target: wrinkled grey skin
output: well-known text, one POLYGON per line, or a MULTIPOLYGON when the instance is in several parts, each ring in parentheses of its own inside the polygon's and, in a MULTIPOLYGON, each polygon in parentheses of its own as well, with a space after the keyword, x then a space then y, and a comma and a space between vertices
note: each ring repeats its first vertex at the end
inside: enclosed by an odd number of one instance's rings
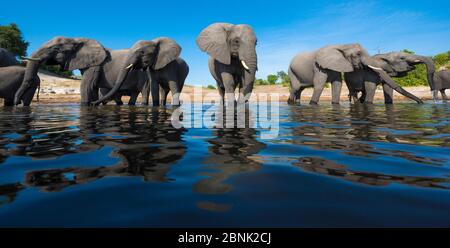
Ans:
POLYGON ((223 102, 225 94, 229 97, 228 101, 234 101, 234 90, 239 86, 239 102, 242 103, 248 100, 252 91, 255 79, 255 74, 257 69, 256 36, 251 27, 243 24, 237 25, 226 23, 214 23, 202 30, 196 41, 200 49, 209 54, 209 69, 213 77, 217 83, 218 90, 223 102), (243 61, 247 68, 244 68, 243 61))
POLYGON ((438 99, 437 92, 440 91, 442 96, 442 99, 447 102, 448 98, 445 92, 446 89, 450 89, 450 70, 446 69, 448 70, 445 70, 439 71, 434 74, 434 81, 435 85, 434 98, 436 100, 438 99))
MULTIPOLYGON (((188 70, 187 64, 183 60, 178 58, 181 52, 181 47, 172 39, 165 37, 161 37, 153 40, 142 40, 135 43, 131 49, 123 50, 122 55, 114 63, 110 70, 113 70, 118 73, 114 80, 110 81, 108 85, 111 86, 109 92, 93 104, 98 104, 113 98, 117 98, 124 94, 135 94, 135 98, 142 91, 144 104, 148 104, 149 93, 152 92, 152 98, 154 106, 159 105, 159 85, 166 93, 163 98, 164 104, 169 89, 173 95, 172 105, 180 105, 179 98, 188 70), (140 76, 146 73, 148 80, 140 80, 129 87, 127 83, 130 75, 137 72, 140 76), (186 70, 180 78, 178 74, 179 67, 185 67, 186 70)), ((101 83, 101 87, 105 89, 105 85, 101 83)))
MULTIPOLYGON (((21 85, 25 74, 25 67, 21 66, 9 66, 5 67, 0 67, 0 98, 4 98, 4 106, 14 106, 14 98, 17 91, 21 85)), ((23 106, 29 106, 31 103, 37 88, 39 87, 40 81, 39 77, 37 75, 33 80, 28 88, 22 95, 23 106)))
POLYGON ((400 87, 391 79, 387 73, 377 66, 376 62, 369 56, 365 49, 358 44, 347 44, 343 45, 329 45, 315 51, 299 54, 293 58, 289 67, 288 72, 291 82, 290 94, 288 103, 293 104, 301 98, 301 92, 308 87, 314 87, 313 95, 309 104, 317 104, 326 82, 331 82, 332 86, 332 104, 339 104, 342 81, 341 73, 348 73, 360 69, 365 69, 370 70, 381 78, 387 83, 391 85, 402 94, 413 99, 419 103, 422 103, 422 101, 400 87))
POLYGON ((2 48, 0 48, 0 67, 10 66, 15 65, 19 65, 19 63, 16 59, 14 55, 6 49, 2 48))
POLYGON ((22 83, 15 96, 14 104, 17 105, 21 103, 23 95, 32 86, 41 64, 52 65, 60 65, 63 70, 74 70, 79 69, 82 75, 82 79, 80 87, 81 99, 81 104, 86 105, 98 99, 98 87, 97 82, 102 70, 102 66, 110 57, 109 52, 98 42, 92 39, 80 38, 55 37, 42 46, 27 59, 28 61, 24 78, 22 83))
MULTIPOLYGON (((359 102, 372 103, 373 101, 377 85, 382 84, 384 93, 385 103, 388 104, 393 104, 393 91, 400 86, 394 84, 394 87, 382 80, 379 75, 369 68, 364 68, 344 74, 345 81, 349 90, 349 97, 350 101, 359 102), (362 91, 362 96, 358 99, 357 94, 362 91)), ((376 66, 384 70, 390 77, 402 77, 407 75, 407 73, 415 69, 415 65, 422 63, 426 65, 428 82, 431 90, 434 90, 434 86, 433 77, 435 70, 434 64, 431 58, 423 56, 401 52, 392 52, 390 53, 374 55, 372 58, 376 66)))
MULTIPOLYGON (((102 67, 100 75, 98 79, 98 84, 100 91, 101 96, 99 98, 104 98, 114 87, 121 73, 122 68, 129 55, 129 48, 124 50, 118 50, 110 51, 111 56, 111 60, 105 63, 102 67)), ((121 97, 124 95, 129 95, 130 97, 128 105, 135 105, 137 98, 148 78, 145 71, 139 70, 130 70, 127 74, 120 88, 112 97, 108 97, 108 99, 102 101, 105 105, 107 101, 113 99, 117 105, 122 105, 121 97)), ((93 102, 94 105, 97 102, 93 102)))
MULTIPOLYGON (((19 66, 19 62, 16 60, 15 56, 4 48, 0 48, 0 98, 4 98, 4 106, 14 106, 14 98, 17 91, 21 85, 25 73, 25 69, 23 66, 19 66)), ((29 106, 34 96, 36 90, 40 83, 39 76, 38 78, 37 74, 33 81, 31 86, 23 95, 23 100, 24 106, 29 106)))

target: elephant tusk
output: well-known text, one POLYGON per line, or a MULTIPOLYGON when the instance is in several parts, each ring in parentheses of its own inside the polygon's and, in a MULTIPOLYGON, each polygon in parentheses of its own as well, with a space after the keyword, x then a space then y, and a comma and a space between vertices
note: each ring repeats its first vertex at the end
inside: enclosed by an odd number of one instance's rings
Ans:
POLYGON ((39 59, 29 58, 22 56, 20 58, 25 61, 39 61, 39 59))
POLYGON ((124 69, 130 69, 133 65, 134 64, 131 64, 129 65, 124 69))
POLYGON ((241 60, 242 67, 243 66, 246 70, 250 70, 250 69, 246 64, 244 60, 241 60))
POLYGON ((383 70, 381 68, 369 65, 368 66, 368 67, 374 70, 383 70))

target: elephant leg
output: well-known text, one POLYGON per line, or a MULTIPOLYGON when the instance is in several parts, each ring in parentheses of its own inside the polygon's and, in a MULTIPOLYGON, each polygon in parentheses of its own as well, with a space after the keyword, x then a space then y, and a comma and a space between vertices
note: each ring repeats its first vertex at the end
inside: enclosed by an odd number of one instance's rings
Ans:
POLYGON ((364 85, 365 91, 366 93, 364 101, 366 103, 372 104, 373 102, 376 89, 376 84, 372 82, 366 81, 365 80, 364 85))
POLYGON ((314 77, 314 89, 312 97, 310 101, 310 104, 318 104, 319 100, 326 83, 328 75, 325 73, 321 71, 316 71, 314 77))
POLYGON ((172 93, 172 105, 175 106, 179 106, 180 104, 180 92, 178 82, 172 80, 168 82, 169 88, 172 93))
POLYGON ((80 87, 81 99, 81 105, 88 105, 92 102, 98 100, 98 93, 99 89, 97 83, 100 75, 101 67, 98 66, 89 68, 85 71, 84 70, 83 76, 80 87))
MULTIPOLYGON (((361 93, 361 98, 360 96, 357 100, 359 101, 357 102, 364 103, 366 98, 367 94, 366 90, 362 90, 361 93)), ((357 93, 359 92, 355 92, 355 93, 357 97, 357 93)))
POLYGON ((332 87, 332 104, 339 104, 340 100, 341 91, 342 87, 342 81, 340 80, 334 80, 331 85, 332 87))
POLYGON ((156 80, 152 80, 150 84, 151 90, 152 100, 153 106, 160 106, 160 102, 159 89, 159 84, 156 80))
POLYGON ((442 89, 440 90, 442 98, 443 101, 447 101, 448 99, 447 95, 446 94, 445 89, 442 89))
POLYGON ((167 103, 167 97, 170 90, 169 88, 166 89, 162 87, 160 87, 160 93, 161 101, 161 105, 165 106, 167 103))
POLYGON ((27 90, 26 91, 24 95, 22 96, 23 106, 30 106, 31 103, 34 96, 35 92, 37 88, 38 87, 32 87, 27 90))
POLYGON ((142 103, 143 105, 147 105, 149 104, 150 88, 150 82, 151 84, 150 80, 147 80, 144 85, 142 89, 142 93, 141 91, 142 97, 142 103))
POLYGON ((139 93, 138 91, 134 92, 135 91, 131 92, 130 97, 128 104, 128 105, 132 106, 136 105, 136 103, 139 93))
POLYGON ((225 102, 226 99, 227 103, 231 104, 233 104, 228 106, 234 106, 234 102, 235 98, 234 94, 235 86, 234 78, 232 74, 223 72, 225 73, 223 73, 221 74, 223 83, 225 90, 225 97, 223 101, 225 102))
POLYGON ((117 106, 119 106, 123 105, 122 96, 121 94, 116 93, 114 97, 114 100, 117 106))
POLYGON ((382 86, 383 86, 383 90, 384 96, 385 104, 392 104, 393 102, 393 88, 388 85, 384 83, 382 86))
POLYGON ((298 92, 299 90, 294 89, 290 88, 290 95, 288 100, 288 104, 294 104, 296 103, 297 95, 298 97, 298 92))

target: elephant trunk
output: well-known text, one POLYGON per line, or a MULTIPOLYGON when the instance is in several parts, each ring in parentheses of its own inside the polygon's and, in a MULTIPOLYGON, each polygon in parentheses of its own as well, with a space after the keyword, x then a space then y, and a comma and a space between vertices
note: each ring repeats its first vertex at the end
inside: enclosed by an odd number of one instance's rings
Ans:
POLYGON ((100 99, 95 102, 94 101, 94 105, 97 105, 104 101, 108 100, 114 96, 121 87, 125 80, 130 70, 132 69, 133 65, 134 64, 130 64, 126 67, 122 67, 124 68, 121 70, 114 86, 109 92, 100 99))
POLYGON ((24 77, 21 85, 17 91, 15 95, 14 102, 15 106, 21 103, 23 94, 32 86, 35 78, 36 78, 38 71, 40 63, 39 61, 35 60, 28 60, 27 64, 24 77))
POLYGON ((421 99, 410 93, 404 89, 396 83, 393 80, 387 73, 382 70, 375 70, 377 69, 373 70, 379 75, 381 79, 393 89, 399 93, 415 101, 420 104, 424 103, 423 102, 421 99))
POLYGON ((433 61, 431 58, 424 56, 417 56, 418 63, 419 62, 424 63, 427 69, 427 77, 428 83, 432 92, 433 92, 433 99, 436 100, 435 96, 437 96, 437 91, 439 90, 436 86, 434 80, 435 66, 433 61))

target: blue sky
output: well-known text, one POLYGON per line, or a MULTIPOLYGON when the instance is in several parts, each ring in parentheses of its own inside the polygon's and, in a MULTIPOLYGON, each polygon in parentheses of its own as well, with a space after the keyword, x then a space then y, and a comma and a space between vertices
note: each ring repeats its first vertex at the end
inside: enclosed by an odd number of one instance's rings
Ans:
POLYGON ((26 1, 22 0, 3 3, 0 13, 0 24, 17 23, 30 43, 29 54, 53 36, 84 37, 96 39, 106 47, 113 49, 129 48, 137 40, 167 36, 175 39, 183 47, 182 56, 190 66, 190 73, 186 84, 204 85, 215 84, 207 69, 207 55, 199 50, 195 43, 196 37, 203 28, 214 22, 245 23, 253 26, 258 38, 258 62, 259 70, 256 77, 262 78, 281 70, 286 70, 291 58, 297 53, 316 49, 327 44, 360 43, 371 53, 395 51, 407 48, 423 55, 431 55, 450 50, 450 0, 370 1, 301 1, 297 0, 287 1, 281 0, 271 1, 259 0, 197 1, 169 0, 156 2, 143 0, 113 1, 78 0, 74 1, 26 1))

